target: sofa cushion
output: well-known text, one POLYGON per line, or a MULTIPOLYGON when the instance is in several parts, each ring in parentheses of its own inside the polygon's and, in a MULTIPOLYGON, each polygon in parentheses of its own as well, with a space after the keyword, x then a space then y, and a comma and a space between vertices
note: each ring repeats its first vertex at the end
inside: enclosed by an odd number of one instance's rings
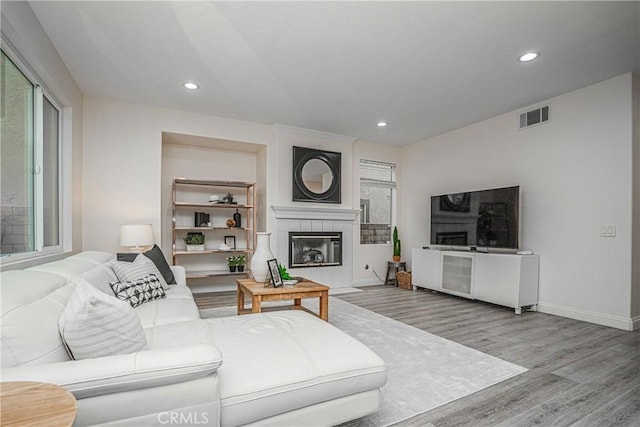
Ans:
MULTIPOLYGON (((166 260, 162 251, 155 243, 153 248, 143 253, 147 257, 155 264, 165 280, 167 284, 177 284, 176 280, 170 267, 166 260)), ((136 258, 138 254, 136 253, 117 253, 117 260, 120 261, 133 262, 136 258)))
POLYGON ((117 261, 113 263, 113 269, 121 282, 134 281, 150 274, 155 274, 162 284, 163 288, 168 289, 169 288, 165 280, 153 262, 143 254, 138 254, 133 262, 117 261))
POLYGON ((220 377, 221 411, 221 425, 233 426, 246 424, 300 408, 345 396, 380 388, 386 381, 385 363, 367 347, 331 325, 310 314, 300 311, 278 311, 272 312, 206 320, 211 323, 216 345, 223 354, 224 363, 218 370, 220 377))
POLYGON ((134 281, 120 282, 114 282, 110 283, 110 287, 117 298, 128 303, 133 307, 136 307, 148 301, 165 298, 166 296, 164 289, 155 274, 151 274, 134 281))
POLYGON ((78 276, 71 281, 78 283, 83 280, 84 280, 101 291, 110 296, 115 296, 110 286, 110 283, 118 281, 118 279, 111 265, 111 262, 105 264, 99 265, 88 271, 78 276))
MULTIPOLYGON (((175 286, 171 286, 167 292, 167 298, 151 301, 136 307, 135 311, 145 329, 167 324, 200 319, 199 312, 193 298, 181 297, 172 297, 175 286)), ((176 285, 186 289, 188 291, 187 285, 176 285)))
POLYGON ((70 357, 76 360, 137 352, 147 347, 147 341, 139 319, 129 304, 114 297, 106 295, 84 280, 77 285, 68 302, 58 322, 59 331, 70 357))
POLYGON ((28 270, 14 270, 0 273, 0 305, 1 309, 0 332, 2 347, 0 352, 3 368, 26 364, 38 364, 68 361, 69 357, 63 346, 58 330, 57 322, 75 285, 70 283, 62 276, 42 271, 28 270))

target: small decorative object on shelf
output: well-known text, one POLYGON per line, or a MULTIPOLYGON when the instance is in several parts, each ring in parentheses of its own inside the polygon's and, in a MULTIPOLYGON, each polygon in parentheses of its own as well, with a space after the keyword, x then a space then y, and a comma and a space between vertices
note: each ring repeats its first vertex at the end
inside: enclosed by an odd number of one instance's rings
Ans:
POLYGON ((204 251, 205 237, 203 233, 199 232, 189 232, 183 239, 187 246, 187 251, 204 251))
POLYGON ((224 236, 224 244, 226 248, 226 250, 235 250, 236 248, 236 241, 235 236, 231 235, 227 236, 224 236))
POLYGON ((230 273, 231 272, 236 272, 237 266, 238 266, 237 261, 237 257, 235 256, 231 256, 226 258, 230 273))
POLYGON ((202 212, 195 212, 194 214, 195 218, 194 225, 196 227, 207 227, 210 222, 210 215, 206 213, 202 212))
POLYGON ((398 227, 394 226, 393 237, 393 261, 396 262, 400 262, 401 258, 401 241, 398 237, 398 233, 397 228, 398 227))
POLYGON ((226 225, 228 228, 232 228, 236 226, 236 224, 234 220, 230 218, 226 220, 226 225))
POLYGON ((238 209, 236 209, 236 211, 233 215, 233 219, 235 223, 235 227, 240 228, 241 226, 241 214, 240 214, 238 209))
POLYGON ((234 202, 234 198, 233 194, 229 192, 224 196, 222 200, 226 203, 233 204, 234 202))
POLYGON ((242 255, 238 255, 240 256, 236 256, 237 266, 237 271, 239 272, 243 272, 245 268, 246 262, 246 256, 242 255))
POLYGON ((231 256, 226 258, 227 262, 230 272, 243 272, 246 264, 246 256, 242 255, 237 255, 239 256, 231 256))

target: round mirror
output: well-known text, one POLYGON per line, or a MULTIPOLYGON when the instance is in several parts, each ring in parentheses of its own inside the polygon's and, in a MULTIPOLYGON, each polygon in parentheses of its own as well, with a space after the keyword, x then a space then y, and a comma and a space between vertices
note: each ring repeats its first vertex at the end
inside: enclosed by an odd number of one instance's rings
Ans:
POLYGON ((322 160, 314 158, 307 161, 302 168, 302 180, 306 188, 310 191, 316 194, 321 194, 329 190, 333 182, 333 174, 328 164, 322 160))
POLYGON ((341 153, 293 146, 292 201, 309 202, 340 203, 341 199, 341 193, 340 189, 341 179, 341 153))

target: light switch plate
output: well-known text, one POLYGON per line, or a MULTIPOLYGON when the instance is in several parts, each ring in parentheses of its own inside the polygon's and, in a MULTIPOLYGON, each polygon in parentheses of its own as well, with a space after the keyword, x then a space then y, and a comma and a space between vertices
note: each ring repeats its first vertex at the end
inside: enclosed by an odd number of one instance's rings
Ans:
POLYGON ((616 235, 616 226, 614 225, 601 225, 600 230, 600 236, 603 237, 615 237, 616 235))

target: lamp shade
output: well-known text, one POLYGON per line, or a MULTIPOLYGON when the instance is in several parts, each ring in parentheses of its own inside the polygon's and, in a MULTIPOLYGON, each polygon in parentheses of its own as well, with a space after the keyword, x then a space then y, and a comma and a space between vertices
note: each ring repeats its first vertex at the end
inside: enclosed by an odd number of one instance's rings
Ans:
POLYGON ((154 244, 154 240, 152 226, 151 224, 144 224, 142 225, 122 225, 120 232, 120 245, 124 247, 134 247, 149 246, 154 244))

